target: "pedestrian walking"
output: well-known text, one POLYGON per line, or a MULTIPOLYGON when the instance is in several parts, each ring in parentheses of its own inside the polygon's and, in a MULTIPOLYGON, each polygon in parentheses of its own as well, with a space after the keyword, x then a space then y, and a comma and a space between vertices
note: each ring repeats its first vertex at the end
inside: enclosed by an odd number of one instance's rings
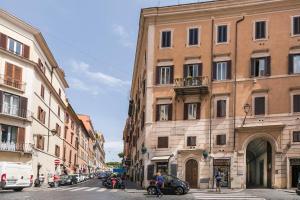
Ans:
POLYGON ((219 192, 220 194, 221 190, 221 180, 222 180, 220 171, 218 170, 215 176, 216 184, 216 192, 219 192))
POLYGON ((163 193, 161 191, 162 186, 163 188, 164 183, 164 179, 160 172, 159 171, 156 175, 156 189, 157 197, 161 198, 163 195, 163 193))

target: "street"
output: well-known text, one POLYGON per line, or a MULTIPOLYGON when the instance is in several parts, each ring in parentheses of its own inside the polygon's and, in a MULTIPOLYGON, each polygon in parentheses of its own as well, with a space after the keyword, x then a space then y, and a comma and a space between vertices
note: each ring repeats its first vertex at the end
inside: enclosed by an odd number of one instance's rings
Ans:
MULTIPOLYGON (((102 186, 101 180, 97 179, 93 179, 86 182, 72 186, 65 186, 57 188, 27 188, 22 192, 4 191, 0 191, 0 200, 53 200, 51 199, 60 200, 104 200, 137 199, 135 200, 145 199, 149 200, 154 199, 158 199, 154 196, 147 195, 145 191, 131 189, 127 190, 119 190, 107 189, 102 186)), ((230 199, 243 200, 247 199, 252 200, 293 200, 300 199, 295 193, 289 193, 282 191, 273 190, 265 189, 252 189, 239 192, 227 192, 219 194, 212 192, 205 192, 193 190, 186 195, 182 196, 170 195, 165 195, 160 199, 177 200, 189 200, 196 199, 200 200, 209 199, 224 199, 222 200, 230 199)))

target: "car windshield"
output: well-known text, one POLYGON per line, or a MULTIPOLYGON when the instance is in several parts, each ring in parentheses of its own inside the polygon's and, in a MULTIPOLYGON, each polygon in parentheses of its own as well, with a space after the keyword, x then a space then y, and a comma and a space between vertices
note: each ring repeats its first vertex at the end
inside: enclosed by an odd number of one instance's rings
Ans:
POLYGON ((175 177, 170 175, 163 175, 164 179, 165 182, 169 182, 173 180, 177 180, 179 179, 175 177))
POLYGON ((64 175, 59 178, 63 179, 67 179, 68 177, 68 175, 64 175))

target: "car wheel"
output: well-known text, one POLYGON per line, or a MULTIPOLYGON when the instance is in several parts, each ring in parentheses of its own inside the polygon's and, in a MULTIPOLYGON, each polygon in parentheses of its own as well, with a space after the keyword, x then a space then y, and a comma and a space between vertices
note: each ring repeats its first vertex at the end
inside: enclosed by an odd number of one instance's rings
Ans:
POLYGON ((156 191, 157 192, 155 187, 149 187, 147 190, 148 194, 151 195, 156 195, 156 191))
POLYGON ((19 192, 23 190, 23 188, 17 188, 12 190, 16 191, 14 192, 19 192))
POLYGON ((179 187, 175 188, 175 193, 176 195, 180 195, 184 194, 184 189, 182 187, 179 187))

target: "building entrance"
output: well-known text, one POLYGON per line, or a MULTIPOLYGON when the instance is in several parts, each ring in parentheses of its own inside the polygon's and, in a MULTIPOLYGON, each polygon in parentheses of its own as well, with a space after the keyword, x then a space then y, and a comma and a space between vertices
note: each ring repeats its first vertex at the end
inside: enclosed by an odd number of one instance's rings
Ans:
POLYGON ((291 186, 293 187, 297 187, 298 182, 300 179, 300 159, 290 159, 291 170, 292 176, 292 182, 291 186))
POLYGON ((259 138, 252 141, 248 144, 246 154, 247 176, 247 188, 259 187, 270 188, 272 187, 272 147, 270 143, 266 140, 262 138, 259 138))

